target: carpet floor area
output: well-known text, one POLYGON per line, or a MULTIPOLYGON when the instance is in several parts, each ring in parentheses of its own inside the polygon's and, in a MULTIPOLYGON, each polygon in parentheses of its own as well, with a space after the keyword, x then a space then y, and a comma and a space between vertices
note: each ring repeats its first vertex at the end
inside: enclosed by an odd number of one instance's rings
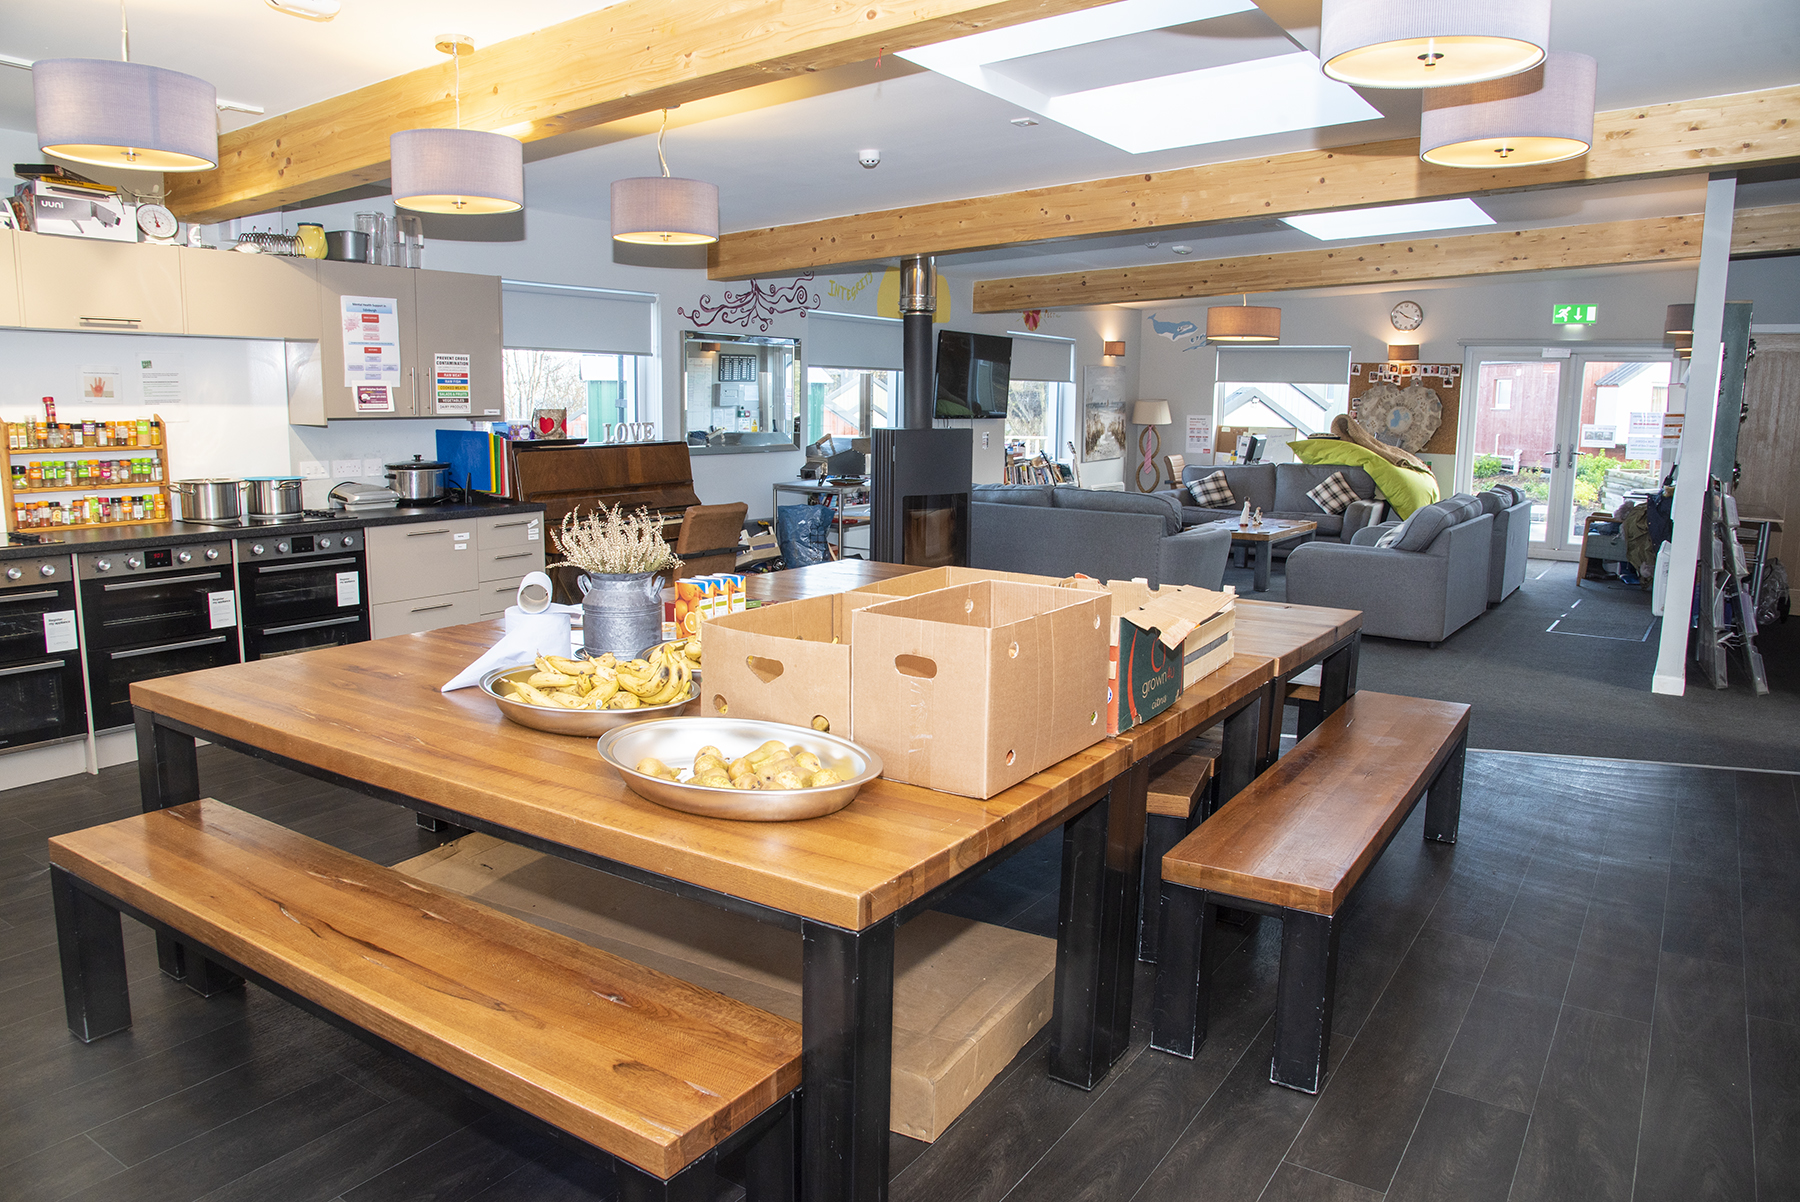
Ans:
MULTIPOLYGON (((1399 640, 1364 638, 1358 687, 1472 704, 1470 746, 1509 751, 1795 771, 1800 767, 1800 618, 1765 630, 1760 641, 1772 692, 1755 696, 1742 657, 1730 658, 1731 687, 1715 691, 1690 664, 1686 696, 1676 698, 1650 693, 1662 623, 1651 615, 1648 593, 1617 582, 1577 581, 1573 563, 1532 560, 1522 588, 1435 648, 1399 640)), ((1249 569, 1228 568, 1224 579, 1247 598, 1284 600, 1285 578, 1278 560, 1268 593, 1253 593, 1249 569)))

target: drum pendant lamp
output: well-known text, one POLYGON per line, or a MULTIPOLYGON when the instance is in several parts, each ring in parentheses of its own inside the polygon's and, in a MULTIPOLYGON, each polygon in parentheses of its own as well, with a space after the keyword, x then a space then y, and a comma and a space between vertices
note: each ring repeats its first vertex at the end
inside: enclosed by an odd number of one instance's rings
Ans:
POLYGON ((46 59, 32 64, 37 145, 42 152, 80 163, 152 171, 200 171, 217 167, 217 99, 215 86, 194 76, 129 61, 129 34, 121 4, 121 61, 82 59, 46 59))
POLYGON ((1665 334, 1692 336, 1693 330, 1695 305, 1691 303, 1671 304, 1666 307, 1665 334))
POLYGON ((1509 78, 1424 92, 1420 149, 1421 159, 1442 166, 1476 168, 1523 166, 1557 162, 1586 154, 1592 145, 1597 62, 1589 55, 1554 51, 1540 66, 1509 78))
POLYGON ((1321 16, 1320 58, 1325 74, 1353 86, 1379 88, 1438 88, 1506 77, 1541 63, 1549 43, 1551 0, 1324 0, 1321 16))
POLYGON ((659 177, 633 177, 614 181, 611 187, 610 214, 612 238, 619 242, 656 245, 699 245, 719 241, 718 186, 704 181, 672 177, 662 149, 668 114, 665 108, 657 139, 657 150, 662 173, 659 177))
POLYGON ((1246 294, 1240 306, 1208 307, 1206 321, 1206 341, 1222 343, 1243 343, 1276 342, 1280 337, 1281 311, 1278 307, 1248 306, 1246 294))
POLYGON ((390 135, 391 193, 395 206, 418 212, 471 215, 514 212, 523 208, 524 192, 522 145, 517 139, 498 133, 460 128, 460 57, 473 51, 473 40, 461 35, 440 35, 436 48, 453 57, 456 128, 424 128, 398 132, 390 135))

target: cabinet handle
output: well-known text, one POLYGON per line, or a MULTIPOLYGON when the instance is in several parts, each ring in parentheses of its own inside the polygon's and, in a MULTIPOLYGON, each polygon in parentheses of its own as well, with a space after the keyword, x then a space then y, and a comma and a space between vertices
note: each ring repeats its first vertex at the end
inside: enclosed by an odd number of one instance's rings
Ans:
POLYGON ((497 530, 525 526, 531 523, 527 520, 520 520, 520 521, 497 523, 489 528, 493 530, 497 530))
POLYGON ((406 533, 405 537, 410 538, 444 535, 450 532, 444 529, 431 530, 410 532, 406 533))
POLYGON ((84 315, 79 317, 78 321, 82 324, 137 326, 141 324, 142 318, 126 317, 96 316, 84 315))
POLYGON ((424 607, 418 607, 411 610, 410 613, 421 613, 444 609, 452 607, 454 603, 441 603, 436 605, 424 607))
POLYGON ((212 637, 165 645, 132 650, 110 652, 108 657, 114 660, 132 658, 223 643, 228 636, 221 635, 212 637))
POLYGON ((516 558, 529 557, 535 557, 537 553, 533 551, 528 551, 503 555, 497 555, 492 558, 494 562, 516 558))

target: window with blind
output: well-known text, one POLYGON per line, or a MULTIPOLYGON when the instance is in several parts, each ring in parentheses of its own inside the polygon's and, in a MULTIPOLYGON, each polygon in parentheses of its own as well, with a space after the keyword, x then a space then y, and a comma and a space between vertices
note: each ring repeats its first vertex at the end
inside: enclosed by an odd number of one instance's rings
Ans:
POLYGON ((651 294, 509 280, 502 280, 505 414, 509 421, 527 421, 539 409, 564 409, 569 437, 604 439, 606 425, 644 420, 641 398, 649 394, 645 378, 655 347, 656 297, 651 294))
POLYGON ((1347 411, 1350 347, 1252 347, 1226 346, 1219 348, 1215 393, 1216 422, 1219 427, 1275 432, 1268 445, 1273 454, 1287 438, 1304 437, 1329 430, 1332 418, 1347 411))
POLYGON ((902 322, 894 319, 813 311, 806 317, 806 403, 803 442, 809 445, 826 436, 866 437, 872 429, 893 427, 899 416, 903 354, 902 322))
POLYGON ((1013 333, 1008 409, 1004 436, 1008 445, 1021 449, 1027 458, 1042 453, 1051 460, 1059 459, 1065 433, 1072 417, 1074 341, 1013 333))

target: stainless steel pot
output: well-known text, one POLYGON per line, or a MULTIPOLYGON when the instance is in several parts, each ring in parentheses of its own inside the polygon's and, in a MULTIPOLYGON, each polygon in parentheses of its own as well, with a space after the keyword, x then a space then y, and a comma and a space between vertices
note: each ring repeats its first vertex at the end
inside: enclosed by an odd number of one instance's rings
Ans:
POLYGON ((170 486, 178 511, 178 520, 209 522, 225 521, 237 518, 241 515, 240 492, 243 481, 235 478, 199 478, 174 481, 170 486))
POLYGON ((326 232, 326 258, 335 261, 364 262, 368 259, 369 237, 367 233, 350 230, 339 230, 326 232))
POLYGON ((246 515, 253 519, 269 519, 283 517, 297 517, 302 513, 301 477, 249 477, 244 483, 244 505, 246 515))
POLYGON ((385 478, 404 504, 430 504, 441 500, 446 490, 449 467, 448 463, 423 461, 422 456, 416 454, 411 462, 387 464, 385 478))

